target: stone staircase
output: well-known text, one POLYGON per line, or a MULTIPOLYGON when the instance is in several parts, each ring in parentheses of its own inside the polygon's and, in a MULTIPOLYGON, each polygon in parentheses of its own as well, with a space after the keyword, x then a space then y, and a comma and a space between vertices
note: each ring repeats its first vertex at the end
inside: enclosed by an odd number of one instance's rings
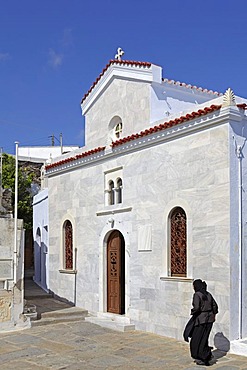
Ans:
POLYGON ((38 326, 51 324, 65 322, 84 320, 88 313, 85 309, 73 306, 70 302, 66 302, 58 298, 53 297, 53 294, 44 290, 38 285, 34 282, 31 273, 25 275, 24 290, 25 304, 24 311, 24 315, 31 319, 31 326, 38 326))
POLYGON ((85 320, 85 318, 88 314, 88 311, 84 309, 77 307, 68 307, 70 308, 65 308, 61 310, 58 310, 40 313, 40 318, 36 319, 38 320, 32 320, 31 318, 31 326, 40 326, 64 322, 78 321, 85 320))
POLYGON ((124 316, 125 315, 119 315, 108 313, 97 313, 97 316, 89 316, 85 317, 85 320, 89 322, 93 323, 102 327, 109 328, 113 330, 122 331, 122 332, 131 331, 135 330, 135 325, 131 323, 129 318, 124 316))
POLYGON ((32 272, 25 275, 25 292, 26 310, 25 315, 31 319, 31 326, 39 326, 57 323, 84 320, 100 326, 123 332, 135 330, 135 325, 131 323, 129 318, 123 315, 119 315, 108 313, 98 313, 94 316, 88 314, 88 311, 82 308, 76 307, 69 303, 53 297, 51 293, 47 292, 34 282, 32 278, 32 272))

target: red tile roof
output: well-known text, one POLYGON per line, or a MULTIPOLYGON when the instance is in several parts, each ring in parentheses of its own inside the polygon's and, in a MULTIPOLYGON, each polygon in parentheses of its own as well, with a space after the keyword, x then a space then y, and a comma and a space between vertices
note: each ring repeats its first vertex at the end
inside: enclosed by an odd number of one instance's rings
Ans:
POLYGON ((240 103, 242 104, 237 104, 237 107, 241 109, 247 110, 247 104, 245 103, 240 103))
POLYGON ((109 62, 106 66, 102 71, 98 77, 93 83, 89 90, 85 94, 82 99, 81 101, 81 105, 83 102, 87 97, 96 85, 100 80, 110 66, 115 64, 124 65, 128 65, 140 67, 149 68, 151 67, 151 63, 147 62, 134 61, 126 60, 122 60, 120 61, 116 59, 113 59, 109 61, 109 62))
POLYGON ((160 131, 174 126, 179 124, 210 113, 220 109, 222 105, 211 105, 210 107, 206 107, 197 111, 190 113, 180 117, 161 124, 157 126, 155 126, 139 133, 131 135, 113 142, 111 147, 115 147, 117 146, 136 139, 145 136, 152 134, 152 133, 160 131))
POLYGON ((93 149, 86 152, 80 154, 76 154, 76 155, 72 157, 66 158, 57 162, 55 162, 46 166, 45 167, 46 170, 48 170, 52 168, 57 167, 64 164, 74 161, 78 159, 83 158, 90 155, 97 153, 104 150, 106 148, 104 147, 99 147, 94 149, 93 149))
POLYGON ((171 85, 175 85, 185 87, 189 89, 194 89, 202 92, 205 93, 217 95, 221 95, 223 94, 216 91, 205 89, 207 88, 198 87, 194 85, 187 84, 183 82, 172 80, 164 78, 163 77, 162 81, 171 85))
MULTIPOLYGON (((124 65, 138 66, 139 67, 150 68, 152 64, 149 62, 134 61, 128 60, 121 60, 113 59, 108 62, 108 63, 93 83, 89 89, 84 95, 81 101, 81 105, 87 97, 100 80, 110 66, 115 64, 124 65)), ((212 94, 217 95, 221 95, 223 94, 216 91, 210 90, 209 90, 205 88, 198 87, 194 85, 193 86, 189 84, 183 83, 179 81, 171 80, 172 79, 163 78, 162 80, 167 83, 171 85, 173 84, 174 85, 181 86, 192 89, 195 89, 204 93, 212 94)))
MULTIPOLYGON (((149 135, 155 132, 161 131, 172 127, 184 122, 188 121, 218 110, 221 108, 221 105, 211 105, 210 107, 206 107, 180 117, 163 123, 157 126, 155 126, 140 132, 140 133, 133 134, 124 138, 118 140, 112 143, 111 146, 114 147, 118 146, 130 141, 149 135)), ((80 154, 76 154, 75 156, 64 159, 45 166, 45 169, 48 170, 73 161, 96 153, 104 150, 105 146, 103 147, 99 147, 86 152, 80 154)), ((247 109, 247 104, 238 104, 237 106, 243 109, 247 109)))

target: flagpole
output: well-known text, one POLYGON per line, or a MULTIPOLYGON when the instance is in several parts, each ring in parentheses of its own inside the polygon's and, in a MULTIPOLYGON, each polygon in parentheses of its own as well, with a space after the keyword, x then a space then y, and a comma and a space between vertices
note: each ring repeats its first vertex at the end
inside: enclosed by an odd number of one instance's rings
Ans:
POLYGON ((16 141, 15 144, 15 154, 16 152, 15 159, 16 159, 15 164, 15 198, 14 217, 14 284, 16 284, 17 272, 17 221, 18 213, 17 209, 18 205, 18 146, 19 142, 16 141))

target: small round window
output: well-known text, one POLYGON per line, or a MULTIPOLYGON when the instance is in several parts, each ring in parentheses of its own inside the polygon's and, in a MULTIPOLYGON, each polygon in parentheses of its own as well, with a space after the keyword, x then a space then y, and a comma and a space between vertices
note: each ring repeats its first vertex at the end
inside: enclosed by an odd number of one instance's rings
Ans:
POLYGON ((114 116, 109 123, 108 128, 108 142, 112 142, 119 139, 122 135, 123 127, 122 120, 120 116, 114 116))

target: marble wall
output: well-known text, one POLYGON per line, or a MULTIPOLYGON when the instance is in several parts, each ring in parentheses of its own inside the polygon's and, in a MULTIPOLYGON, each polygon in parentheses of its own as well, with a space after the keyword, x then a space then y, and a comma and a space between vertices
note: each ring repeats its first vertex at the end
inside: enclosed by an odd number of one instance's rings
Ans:
POLYGON ((92 149, 106 144, 110 142, 110 130, 109 125, 113 117, 118 116, 122 119, 123 127, 123 136, 125 136, 138 132, 144 128, 148 128, 150 120, 150 88, 149 84, 143 82, 125 81, 119 79, 115 79, 100 98, 96 100, 88 113, 87 113, 85 121, 85 142, 86 148, 92 149))
POLYGON ((230 126, 229 135, 230 167, 230 240, 230 260, 231 270, 230 325, 231 338, 235 339, 247 336, 247 299, 245 294, 247 287, 247 257, 246 253, 247 235, 247 197, 246 193, 247 181, 247 148, 245 144, 247 139, 246 124, 246 119, 241 122, 232 122, 230 126))
MULTIPOLYGON (((230 276, 230 229, 230 192, 229 179, 228 124, 223 124, 217 127, 213 127, 127 154, 123 153, 106 158, 96 165, 89 165, 58 175, 50 176, 48 180, 49 194, 49 288, 57 294, 94 313, 106 310, 106 260, 105 253, 107 238, 113 229, 118 229, 124 236, 126 253, 125 274, 126 314, 135 324, 137 329, 145 330, 181 339, 184 326, 190 314, 192 294, 192 279, 199 278, 207 281, 209 290, 213 293, 219 305, 219 313, 213 332, 223 332, 229 339, 230 276), (168 258, 169 248, 168 218, 170 210, 176 206, 182 206, 187 214, 188 247, 188 275, 186 279, 169 278, 168 258), (74 245, 77 249, 77 275, 58 272, 62 267, 62 225, 66 218, 71 220, 74 230, 74 245), (105 206, 105 196, 104 173, 122 166, 123 180, 123 203, 115 206, 105 206), (151 246, 143 251, 138 248, 138 238, 139 230, 147 225, 151 233, 151 246), (109 222, 109 218, 114 218, 114 224, 109 222)), ((106 114, 99 118, 99 137, 101 130, 100 120, 108 120, 110 117, 106 108, 106 114)), ((146 119, 149 113, 144 108, 142 120, 146 119)), ((87 137, 95 134, 92 128, 87 137)), ((124 110, 122 114, 123 122, 125 117, 124 110)), ((97 109, 91 113, 96 114, 97 109)))

